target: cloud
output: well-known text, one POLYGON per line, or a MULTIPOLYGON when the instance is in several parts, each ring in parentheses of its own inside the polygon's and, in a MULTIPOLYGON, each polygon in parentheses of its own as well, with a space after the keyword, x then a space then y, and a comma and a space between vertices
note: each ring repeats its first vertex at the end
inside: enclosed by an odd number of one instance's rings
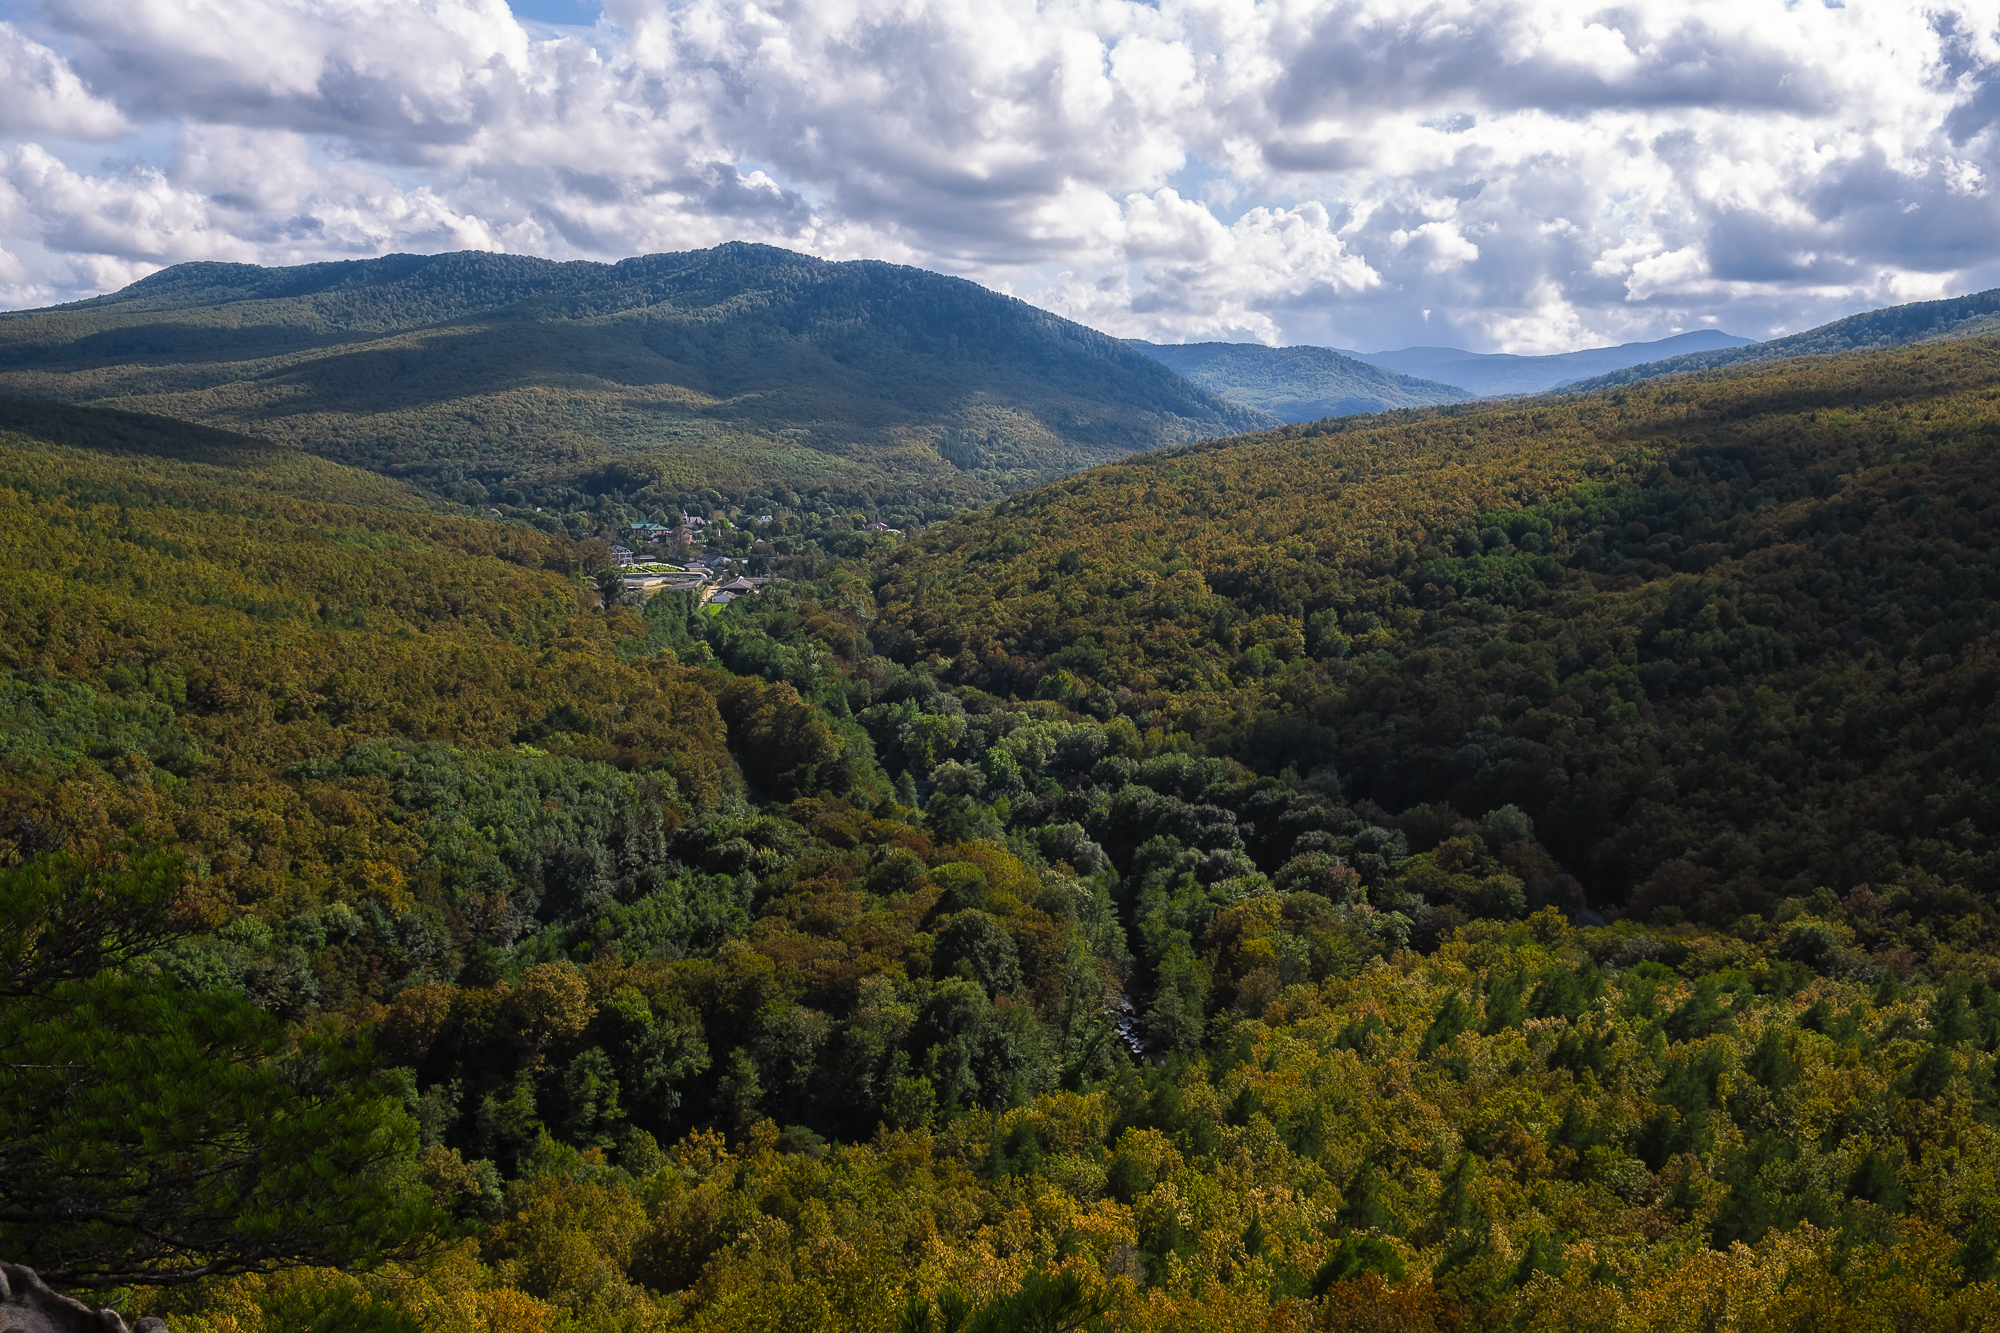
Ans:
POLYGON ((1841 8, 1694 0, 1671 6, 1607 7, 1599 0, 678 0, 608 0, 593 30, 525 26, 498 0, 54 0, 0 29, 0 66, 19 93, 0 103, 0 158, 12 203, 0 201, 0 299, 87 294, 136 266, 215 256, 271 263, 467 245, 593 259, 751 238, 837 258, 882 257, 962 274, 1111 330, 1165 339, 1221 336, 1382 347, 1420 340, 1526 352, 1647 337, 1706 322, 1755 335, 2000 276, 2000 218, 1991 184, 2000 168, 2000 39, 1992 4, 1883 0, 1841 8), (92 165, 72 145, 90 138, 132 150, 92 165))
POLYGON ((528 71, 529 40, 502 0, 66 0, 49 11, 50 25, 75 41, 74 66, 95 86, 115 89, 118 102, 137 117, 178 119, 348 135, 371 143, 450 142, 462 139, 519 103, 520 81, 528 71))
POLYGON ((1142 336, 1163 341, 1212 339, 1280 341, 1283 312, 1376 287, 1381 280, 1363 259, 1349 253, 1325 208, 1314 202, 1291 209, 1256 207, 1226 226, 1207 208, 1165 187, 1153 193, 1129 195, 1099 241, 1102 249, 1128 261, 1109 280, 1069 274, 1041 297, 1050 309, 1121 336, 1142 336), (1131 268, 1137 268, 1140 284, 1131 283, 1131 268))
POLYGON ((54 50, 30 38, 13 24, 0 20, 0 86, 8 91, 0 100, 0 135, 39 134, 87 140, 114 138, 130 129, 130 124, 114 105, 89 93, 80 78, 54 50))

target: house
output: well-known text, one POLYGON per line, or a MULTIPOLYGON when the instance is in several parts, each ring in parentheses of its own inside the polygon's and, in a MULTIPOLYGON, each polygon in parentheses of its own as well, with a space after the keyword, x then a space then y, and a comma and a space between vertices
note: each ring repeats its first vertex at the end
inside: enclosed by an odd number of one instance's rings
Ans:
POLYGON ((628 548, 621 545, 615 545, 610 548, 614 567, 627 567, 636 563, 634 553, 628 548))
POLYGON ((706 577, 675 574, 642 573, 623 577, 623 585, 629 591, 638 591, 647 599, 663 592, 705 594, 711 583, 706 577))
POLYGON ((727 591, 717 591, 711 597, 707 599, 710 604, 717 605, 729 605, 738 594, 727 591))
POLYGON ((879 521, 868 523, 863 530, 869 532, 896 535, 903 535, 902 530, 895 529, 879 521))
POLYGON ((643 540, 656 540, 670 530, 666 525, 645 521, 633 524, 628 529, 634 537, 643 540))

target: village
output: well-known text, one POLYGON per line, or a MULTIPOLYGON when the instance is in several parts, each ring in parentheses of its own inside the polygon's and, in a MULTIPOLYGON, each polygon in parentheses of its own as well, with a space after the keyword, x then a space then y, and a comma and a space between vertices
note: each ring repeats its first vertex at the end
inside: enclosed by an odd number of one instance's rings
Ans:
POLYGON ((684 516, 678 526, 645 521, 631 524, 625 532, 641 552, 621 543, 610 546, 614 567, 627 571, 622 578, 626 592, 647 599, 664 592, 694 594, 698 604, 718 609, 741 597, 753 594, 775 581, 773 577, 730 572, 748 564, 744 558, 722 554, 694 555, 672 561, 644 552, 642 548, 678 552, 691 550, 701 543, 710 520, 695 516, 684 516))

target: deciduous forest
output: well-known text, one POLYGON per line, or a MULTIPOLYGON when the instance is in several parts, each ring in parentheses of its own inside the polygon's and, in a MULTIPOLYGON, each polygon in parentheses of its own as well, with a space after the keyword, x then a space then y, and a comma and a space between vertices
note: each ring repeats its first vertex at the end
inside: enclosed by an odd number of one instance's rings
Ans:
POLYGON ((0 1253, 99 1303, 191 1333, 576 1330, 1854 1330, 2000 1328, 2000 751, 1996 746, 2000 340, 1748 364, 1562 399, 1351 417, 1138 455, 899 536, 782 512, 784 580, 722 607, 596 579, 609 548, 266 442, 134 415, 13 407, 0 465, 0 1253))

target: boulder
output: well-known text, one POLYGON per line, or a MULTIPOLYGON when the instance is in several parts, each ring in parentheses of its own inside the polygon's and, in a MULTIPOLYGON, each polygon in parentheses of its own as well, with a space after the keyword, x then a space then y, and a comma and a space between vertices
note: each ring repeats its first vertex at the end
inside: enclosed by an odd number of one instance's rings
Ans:
POLYGON ((118 1314, 108 1309, 95 1310, 81 1302, 52 1290, 32 1268, 0 1261, 0 1333, 168 1333, 165 1322, 152 1316, 140 1319, 132 1330, 118 1314))

